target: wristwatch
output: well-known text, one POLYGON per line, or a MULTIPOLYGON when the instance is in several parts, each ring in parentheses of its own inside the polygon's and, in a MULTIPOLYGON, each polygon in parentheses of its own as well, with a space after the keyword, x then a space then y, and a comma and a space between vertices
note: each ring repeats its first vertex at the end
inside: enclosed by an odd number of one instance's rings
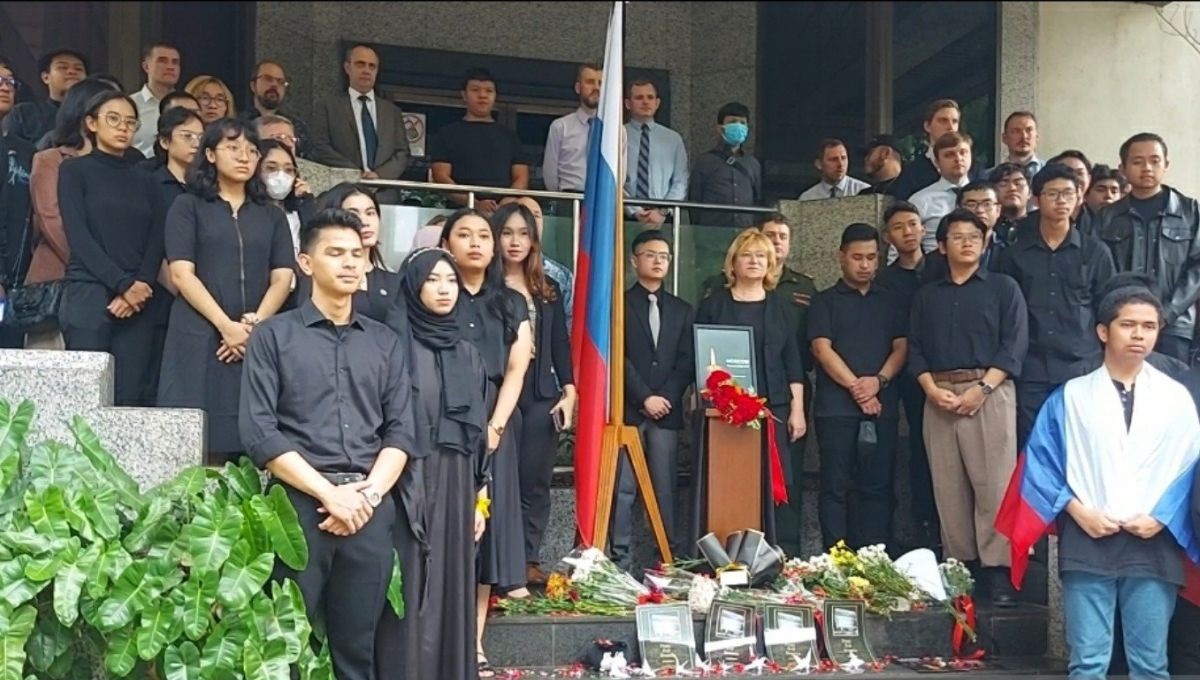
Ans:
POLYGON ((994 387, 981 380, 977 383, 985 396, 990 396, 994 391, 994 387))
POLYGON ((366 498, 369 504, 374 508, 379 506, 382 501, 382 497, 380 493, 372 488, 369 487, 359 490, 366 498))
POLYGON ((497 436, 502 436, 505 430, 505 425, 498 425, 495 423, 489 423, 489 427, 496 432, 497 436))
POLYGON ((876 375, 876 377, 879 382, 881 390, 887 388, 891 380, 881 373, 876 375))

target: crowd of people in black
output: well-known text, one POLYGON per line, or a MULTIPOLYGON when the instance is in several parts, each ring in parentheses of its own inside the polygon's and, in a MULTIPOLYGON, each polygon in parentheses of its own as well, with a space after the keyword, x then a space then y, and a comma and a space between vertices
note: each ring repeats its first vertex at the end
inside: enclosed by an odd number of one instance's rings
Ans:
MULTIPOLYGON (((546 577, 539 564, 559 432, 571 427, 577 399, 568 336, 571 278, 541 251, 541 207, 534 199, 487 197, 448 216, 428 246, 415 248, 395 270, 380 257, 381 197, 367 187, 344 183, 315 197, 301 176, 306 162, 359 169, 364 179, 397 178, 409 162, 400 110, 374 93, 379 56, 365 44, 346 52, 347 91, 326 103, 308 124, 280 112, 288 82, 281 65, 267 60, 254 67, 254 106, 237 116, 232 93, 218 78, 198 75, 179 93, 180 55, 161 42, 144 51, 145 88, 129 96, 110 77, 88 76, 84 55, 62 49, 42 60, 50 99, 13 107, 16 80, 0 57, 0 147, 9 167, 0 205, 1 284, 12 302, 0 330, 3 347, 106 351, 114 356, 117 405, 203 408, 210 464, 248 455, 286 487, 302 519, 313 557, 297 578, 311 613, 324 615, 339 677, 473 677, 492 673, 481 642, 492 592, 520 598, 546 577), (408 616, 399 621, 383 610, 394 545, 403 565, 408 616)), ((1195 200, 1164 184, 1169 161, 1166 140, 1152 132, 1133 135, 1118 148, 1119 169, 1094 164, 1076 149, 1039 161, 1035 115, 1016 111, 1003 123, 1007 160, 986 172, 977 167, 955 101, 939 100, 928 108, 928 154, 905 163, 893 138, 873 139, 866 158, 871 183, 848 177, 847 143, 824 139, 814 160, 822 179, 801 201, 882 192, 895 198, 878 224, 850 224, 840 238, 841 279, 825 291, 787 264, 798 226, 777 212, 738 232, 696 308, 664 288, 674 254, 659 226, 670 213, 630 205, 626 219, 643 225, 628 256, 637 280, 626 291, 626 421, 639 427, 672 548, 688 553, 676 502, 679 436, 689 422, 694 323, 752 327, 760 388, 773 415, 789 502, 778 506, 764 487, 761 523, 771 541, 798 555, 804 438, 813 423, 821 458, 819 513, 822 544, 894 544, 894 474, 901 411, 907 422, 913 508, 925 544, 971 565, 987 579, 994 606, 1013 606, 1008 543, 993 526, 1020 449, 1051 391, 1100 365, 1099 304, 1118 289, 1141 285, 1162 299, 1162 330, 1151 362, 1179 376, 1190 367, 1200 285, 1200 211, 1195 200)), ((732 102, 718 112, 719 143, 689 170, 679 136, 653 120, 658 100, 653 82, 631 83, 627 193, 635 198, 685 198, 737 206, 759 204, 761 168, 747 149, 749 110, 732 102)), ((462 83, 468 114, 432 143, 434 180, 528 189, 530 172, 511 133, 494 121, 495 82, 485 70, 471 70, 462 83)), ((542 172, 560 190, 582 189, 588 117, 595 115, 601 72, 585 63, 576 82, 581 108, 553 125, 542 172)), ((1099 557, 1081 568, 1110 578, 1171 578, 1132 543, 1106 553, 1104 537, 1090 536, 1099 557)), ((621 460, 610 553, 629 568, 635 487, 627 461, 621 460)), ((699 435, 693 486, 704 489, 704 438, 699 435)), ((1088 631, 1075 642, 1112 647, 1110 631, 1088 631)), ((1161 644, 1138 648, 1166 668, 1165 621, 1161 644)), ((744 215, 710 214, 706 223, 745 227, 744 215)), ((1195 629, 1196 607, 1181 603, 1175 617, 1195 629)), ((703 526, 703 493, 697 493, 691 528, 703 526)))

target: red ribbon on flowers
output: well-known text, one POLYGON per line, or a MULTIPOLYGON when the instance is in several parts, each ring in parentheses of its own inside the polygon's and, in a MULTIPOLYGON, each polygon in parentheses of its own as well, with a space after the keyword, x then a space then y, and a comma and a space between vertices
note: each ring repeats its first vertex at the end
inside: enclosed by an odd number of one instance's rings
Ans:
MULTIPOLYGON (((955 660, 980 660, 984 658, 986 652, 982 647, 975 645, 973 650, 965 654, 963 652, 964 643, 967 636, 966 630, 960 621, 956 620, 952 633, 952 648, 955 660)), ((967 624, 972 630, 977 632, 977 621, 975 605, 972 598, 968 595, 963 595, 954 599, 953 604, 955 610, 962 614, 967 624)))
POLYGON ((766 417, 768 446, 769 453, 772 494, 775 505, 780 505, 788 502, 788 494, 776 438, 776 425, 774 417, 769 412, 766 417))
POLYGON ((813 608, 814 625, 817 631, 816 640, 817 659, 819 663, 822 658, 827 656, 824 641, 823 610, 819 607, 813 608))

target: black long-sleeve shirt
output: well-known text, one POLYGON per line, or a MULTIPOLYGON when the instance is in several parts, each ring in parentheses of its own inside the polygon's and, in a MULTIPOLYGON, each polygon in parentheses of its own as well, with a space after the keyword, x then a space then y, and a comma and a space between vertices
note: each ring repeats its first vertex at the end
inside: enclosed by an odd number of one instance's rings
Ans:
POLYGON ((59 172, 58 188, 59 206, 70 250, 70 256, 66 270, 66 280, 100 283, 114 295, 124 293, 136 280, 151 284, 156 280, 164 254, 164 239, 159 207, 161 192, 150 175, 123 159, 96 150, 89 154, 64 161, 59 172))
POLYGON ((957 369, 998 368, 1014 379, 1019 377, 1028 346, 1028 319, 1025 301, 1017 284, 1009 277, 978 269, 962 285, 955 284, 948 276, 922 286, 914 296, 910 316, 908 369, 914 377, 926 372, 939 372, 957 369))
POLYGON ((370 473, 381 448, 395 447, 416 458, 424 454, 416 448, 406 347, 392 329, 361 315, 353 315, 348 326, 337 327, 324 316, 310 299, 294 310, 280 314, 262 323, 251 335, 243 369, 239 408, 239 433, 254 463, 261 467, 284 453, 296 450, 316 471, 370 473))

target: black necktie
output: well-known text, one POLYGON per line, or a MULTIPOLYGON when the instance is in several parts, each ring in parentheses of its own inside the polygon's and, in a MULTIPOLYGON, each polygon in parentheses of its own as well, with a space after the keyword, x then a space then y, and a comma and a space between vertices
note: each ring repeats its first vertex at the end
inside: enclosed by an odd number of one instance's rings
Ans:
POLYGON ((364 169, 370 170, 374 165, 379 142, 376 127, 368 105, 371 99, 366 95, 361 95, 357 98, 361 103, 361 122, 366 149, 366 167, 364 169))
POLYGON ((837 196, 837 188, 838 187, 834 186, 830 188, 829 198, 836 198, 837 196))
POLYGON ((649 163, 650 159, 649 146, 649 138, 650 130, 648 124, 643 123, 641 126, 641 135, 639 147, 636 181, 636 196, 642 198, 650 198, 649 189, 649 163))

